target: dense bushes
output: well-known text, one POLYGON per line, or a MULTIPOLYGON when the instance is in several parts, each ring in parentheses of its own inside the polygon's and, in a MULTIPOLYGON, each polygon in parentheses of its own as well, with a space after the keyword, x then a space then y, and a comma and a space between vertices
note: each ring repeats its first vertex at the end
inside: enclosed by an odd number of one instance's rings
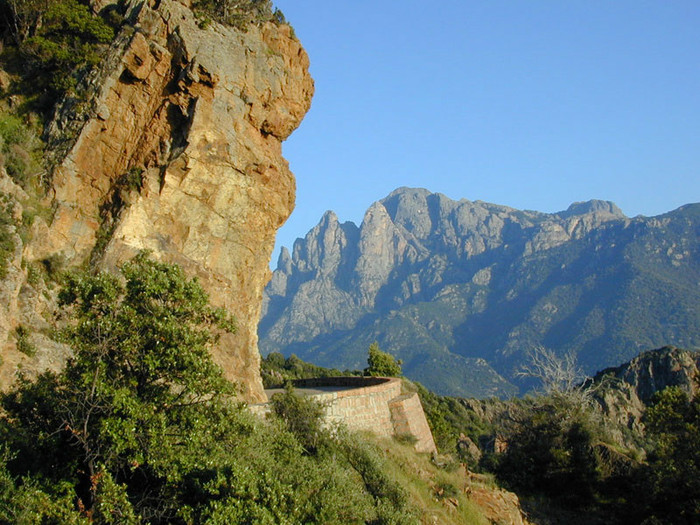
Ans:
POLYGON ((270 400, 272 411, 284 423, 287 428, 297 439, 307 454, 316 454, 323 443, 327 443, 330 437, 327 430, 323 429, 322 422, 325 411, 323 406, 317 401, 309 397, 296 394, 291 386, 287 386, 284 393, 274 394, 270 400))
POLYGON ((568 505, 582 505, 592 503, 600 478, 597 458, 593 445, 605 439, 603 426, 590 408, 576 403, 566 396, 549 395, 541 397, 512 406, 503 416, 498 428, 501 438, 506 444, 505 451, 497 457, 495 470, 499 478, 514 490, 531 494, 537 493, 564 500, 568 505))
POLYGON ((364 371, 365 375, 371 376, 388 377, 400 377, 402 374, 401 365, 402 363, 399 359, 398 361, 390 354, 380 350, 378 343, 374 342, 370 346, 368 350, 368 367, 364 371))
POLYGON ((342 372, 336 369, 329 369, 311 364, 303 361, 293 354, 286 359, 280 352, 272 352, 261 360, 261 375, 263 382, 265 388, 279 388, 291 381, 298 379, 325 377, 336 377, 344 375, 359 375, 359 371, 346 371, 342 372))
POLYGON ((321 428, 320 411, 290 392, 277 400, 277 415, 266 421, 254 417, 233 397, 234 389, 211 359, 207 350, 214 340, 212 329, 230 331, 234 325, 222 312, 209 306, 207 297, 196 281, 188 280, 179 268, 152 261, 142 254, 122 267, 123 281, 107 274, 69 276, 60 298, 72 320, 61 335, 76 351, 63 373, 45 373, 34 380, 21 380, 14 390, 2 396, 0 435, 4 454, 0 459, 0 523, 124 524, 135 523, 256 523, 415 523, 402 489, 384 472, 377 449, 342 433, 333 436, 321 428))
POLYGON ((29 189, 30 184, 38 179, 37 174, 41 172, 41 153, 42 145, 37 133, 33 130, 18 116, 0 111, 0 163, 4 166, 7 173, 14 181, 25 189, 29 189))
POLYGON ((2 55, 5 68, 14 72, 22 79, 14 91, 28 98, 29 107, 48 113, 62 95, 75 88, 79 77, 99 62, 102 49, 114 38, 114 30, 102 19, 92 14, 86 2, 75 0, 54 0, 50 2, 34 0, 0 0, 0 20, 4 41, 8 46, 2 55))
POLYGON ((649 455, 649 478, 651 485, 649 495, 650 513, 658 520, 663 520, 674 523, 700 523, 700 392, 691 400, 679 387, 669 387, 656 395, 646 415, 648 433, 654 445, 649 455))

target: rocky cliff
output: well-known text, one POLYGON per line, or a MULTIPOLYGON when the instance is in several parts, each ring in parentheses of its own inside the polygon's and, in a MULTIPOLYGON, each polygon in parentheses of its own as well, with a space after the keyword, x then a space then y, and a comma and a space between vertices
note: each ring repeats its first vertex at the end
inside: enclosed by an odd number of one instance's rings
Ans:
POLYGON ((126 21, 99 68, 89 79, 89 101, 65 100, 49 130, 49 143, 55 163, 49 196, 44 204, 54 210, 51 218, 34 220, 29 243, 20 243, 5 289, 3 324, 8 329, 21 323, 41 330, 31 337, 38 350, 33 360, 16 352, 13 339, 4 331, 3 383, 10 381, 18 365, 28 370, 59 366, 66 352, 43 334, 52 311, 52 290, 26 283, 27 267, 40 260, 46 265, 78 266, 87 264, 110 270, 142 249, 150 250, 157 259, 180 264, 190 275, 197 276, 215 304, 233 313, 238 323, 237 334, 221 339, 214 354, 229 378, 239 383, 245 399, 260 401, 264 395, 260 378, 256 327, 260 314, 262 291, 269 278, 268 264, 277 228, 286 220, 294 205, 295 181, 281 152, 281 143, 299 124, 310 105, 314 86, 308 72, 308 57, 288 25, 268 23, 249 26, 246 31, 213 23, 201 24, 185 0, 126 1, 126 21))
MULTIPOLYGON (((643 416, 647 406, 651 403, 654 394, 670 386, 680 387, 691 399, 697 394, 700 387, 700 352, 680 349, 668 346, 660 349, 645 352, 630 361, 619 366, 606 369, 596 374, 593 380, 596 387, 594 397, 606 417, 621 427, 631 430, 634 435, 640 435, 643 428, 643 416)), ((624 442, 624 436, 618 436, 619 442, 624 442)))
POLYGON ((327 367, 364 368, 368 346, 376 339, 382 348, 404 359, 404 371, 436 392, 464 396, 506 396, 515 392, 513 371, 527 358, 528 349, 541 344, 561 354, 574 351, 588 374, 631 358, 643 350, 670 343, 691 348, 700 345, 700 262, 699 255, 700 205, 691 205, 655 218, 628 218, 612 203, 603 201, 577 202, 564 211, 551 214, 520 210, 478 201, 456 200, 423 189, 401 188, 369 207, 361 225, 340 222, 333 212, 327 212, 316 227, 295 242, 292 254, 284 248, 266 293, 260 330, 262 352, 281 351, 327 367))

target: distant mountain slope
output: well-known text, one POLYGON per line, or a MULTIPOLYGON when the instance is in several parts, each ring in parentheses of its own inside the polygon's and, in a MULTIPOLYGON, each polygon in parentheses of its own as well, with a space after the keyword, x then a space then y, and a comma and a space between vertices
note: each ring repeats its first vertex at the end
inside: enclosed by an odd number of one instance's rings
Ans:
POLYGON ((629 360, 643 350, 669 344, 689 348, 700 346, 700 204, 691 204, 661 216, 628 218, 611 202, 595 201, 573 204, 564 212, 549 214, 466 200, 455 201, 423 189, 400 188, 368 208, 360 228, 350 222, 341 223, 331 211, 304 238, 296 240, 292 254, 283 248, 274 276, 266 289, 259 331, 261 352, 282 351, 327 367, 364 368, 368 344, 377 339, 381 347, 404 360, 404 372, 438 393, 466 396, 507 396, 518 390, 513 373, 534 345, 544 345, 561 354, 573 350, 588 373, 629 360))

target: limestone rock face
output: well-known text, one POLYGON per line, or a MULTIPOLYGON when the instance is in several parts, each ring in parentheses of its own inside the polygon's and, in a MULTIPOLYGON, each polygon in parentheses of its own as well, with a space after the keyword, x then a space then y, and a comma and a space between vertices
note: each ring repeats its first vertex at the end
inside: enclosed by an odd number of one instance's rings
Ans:
MULTIPOLYGON (((197 276, 215 305, 224 307, 237 318, 238 332, 221 340, 214 354, 229 378, 238 382, 246 400, 263 400, 256 329, 260 314, 263 288, 270 277, 268 266, 276 232, 294 208, 295 181, 281 152, 281 143, 299 124, 310 106, 313 90, 306 53, 287 25, 250 26, 246 32, 213 23, 202 29, 187 4, 172 0, 141 2, 131 1, 128 15, 133 26, 119 34, 94 88, 93 112, 79 124, 77 137, 56 169, 53 180, 54 221, 36 228, 33 242, 24 252, 29 261, 58 255, 69 264, 78 265, 88 261, 110 270, 142 249, 150 250, 157 259, 180 264, 190 275, 197 276)), ((54 123, 54 131, 75 127, 74 116, 65 116, 54 123)))
POLYGON ((635 357, 640 351, 668 344, 691 348, 700 344, 700 328, 697 312, 700 307, 698 243, 700 205, 689 205, 661 216, 628 218, 612 202, 592 201, 574 204, 559 213, 542 213, 464 199, 457 201, 421 188, 400 188, 369 207, 360 225, 341 223, 333 212, 327 212, 320 223, 282 255, 266 295, 259 331, 261 352, 281 351, 327 367, 364 369, 369 345, 376 340, 384 350, 403 360, 405 374, 441 394, 471 397, 510 396, 518 386, 524 391, 532 386, 513 374, 528 358, 528 349, 542 345, 562 355, 572 351, 587 374, 635 357))

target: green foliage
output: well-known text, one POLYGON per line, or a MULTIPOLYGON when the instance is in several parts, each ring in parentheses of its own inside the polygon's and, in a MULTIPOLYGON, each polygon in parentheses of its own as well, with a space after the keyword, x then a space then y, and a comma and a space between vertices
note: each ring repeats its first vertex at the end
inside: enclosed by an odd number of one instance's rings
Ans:
POLYGON ((286 359, 281 353, 273 352, 261 360, 261 374, 263 382, 265 388, 279 388, 283 386, 291 380, 311 378, 333 377, 337 377, 345 375, 360 375, 359 371, 348 371, 342 372, 336 369, 329 369, 311 364, 303 361, 293 354, 286 359))
POLYGON ((72 321, 61 335, 75 350, 63 373, 45 373, 32 381, 21 377, 15 389, 1 397, 0 439, 8 451, 0 462, 0 523, 123 524, 145 523, 272 524, 323 523, 416 523, 403 489, 389 476, 381 451, 344 432, 333 436, 321 427, 322 406, 288 392, 273 399, 273 416, 267 420, 257 419, 232 398, 233 390, 207 352, 219 331, 232 331, 233 324, 222 311, 211 307, 203 290, 177 267, 159 263, 142 254, 121 267, 122 279, 106 274, 69 274, 59 297, 72 321))
POLYGON ((599 477, 597 457, 592 446, 604 437, 603 429, 590 407, 576 403, 569 397, 556 395, 544 396, 512 408, 505 416, 498 430, 506 445, 506 451, 498 457, 496 473, 500 479, 514 489, 530 494, 537 493, 556 499, 562 499, 569 505, 586 505, 593 501, 599 477))
POLYGON ((284 422, 287 428, 297 439, 307 453, 315 454, 321 444, 329 438, 328 433, 323 428, 323 417, 325 413, 324 406, 314 399, 310 397, 295 393, 291 387, 287 387, 283 393, 274 394, 270 400, 273 413, 284 422))
POLYGON ((12 206, 10 198, 6 195, 0 193, 0 279, 4 279, 7 274, 9 259, 13 256, 15 248, 15 243, 13 231, 14 220, 12 216, 12 206))
POLYGON ((18 184, 26 190, 36 178, 36 174, 41 170, 41 144, 34 131, 21 119, 15 115, 6 113, 0 113, 0 150, 2 162, 9 176, 18 184))
POLYGON ((32 525, 40 523, 75 525, 87 525, 88 521, 75 510, 69 488, 64 484, 56 488, 50 493, 44 490, 39 482, 29 478, 15 479, 8 470, 6 464, 12 457, 6 448, 0 459, 0 524, 7 525, 32 525))
POLYGON ((109 471, 103 469, 98 472, 95 477, 95 499, 92 517, 92 521, 109 525, 135 525, 139 522, 130 501, 128 497, 126 485, 116 483, 109 471))
POLYGON ((369 376, 388 377, 399 377, 402 375, 401 366, 402 362, 395 359, 391 354, 381 351, 377 342, 375 342, 370 345, 368 352, 368 368, 365 369, 364 373, 369 376))
POLYGON ((194 3, 193 7, 200 17, 202 27, 206 26, 209 20, 212 19, 223 24, 233 26, 243 30, 250 24, 258 25, 269 21, 278 24, 287 23, 283 14, 279 9, 273 9, 272 0, 199 0, 194 3))
POLYGON ((656 395, 651 406, 646 413, 647 433, 654 438, 655 445, 649 456, 650 477, 652 486, 651 493, 651 513, 655 518, 674 523, 698 523, 700 519, 700 395, 696 395, 692 401, 679 387, 669 387, 656 395))
POLYGON ((34 78, 45 83, 43 87, 57 93, 62 93, 75 87, 76 83, 74 72, 82 68, 95 66, 99 61, 98 45, 110 42, 114 35, 113 30, 99 18, 93 16, 87 6, 79 3, 75 0, 62 0, 50 4, 43 17, 43 24, 36 34, 23 42, 21 52, 28 61, 28 65, 42 72, 34 78))
POLYGON ((143 183, 143 168, 139 167, 133 167, 125 173, 117 180, 116 185, 128 191, 139 191, 143 183))
POLYGON ((346 436, 341 445, 348 462, 361 477, 367 491, 375 500, 377 512, 376 518, 368 523, 378 524, 387 524, 415 523, 416 518, 409 506, 405 490, 397 483, 388 476, 384 467, 384 461, 380 453, 374 448, 352 436, 346 436))
POLYGON ((164 498, 167 484, 181 478, 187 470, 206 461, 188 445, 198 444, 206 451, 205 442, 223 429, 215 424, 230 410, 226 400, 233 390, 209 357, 208 348, 213 340, 209 326, 231 331, 232 325, 223 312, 210 307, 205 293, 196 282, 187 280, 180 268, 154 262, 142 254, 121 268, 127 284, 108 274, 95 275, 73 274, 59 296, 62 303, 71 308, 76 322, 63 331, 62 338, 73 347, 75 354, 62 374, 45 373, 34 382, 22 381, 17 390, 3 397, 3 405, 14 428, 8 438, 20 452, 13 464, 29 466, 46 478, 77 479, 76 492, 85 507, 91 508, 97 500, 99 485, 94 479, 104 470, 121 479, 137 476, 150 481, 150 489, 164 498))
MULTIPOLYGON (((461 461, 466 462, 471 469, 476 469, 478 466, 474 458, 468 457, 457 447, 458 439, 462 434, 468 437, 477 444, 484 437, 494 434, 493 425, 488 421, 478 416, 474 411, 467 408, 464 400, 457 398, 438 395, 428 390, 422 384, 404 380, 408 387, 417 391, 437 447, 442 453, 456 453, 461 461)), ((500 404, 498 400, 493 400, 492 405, 500 404)))
POLYGON ((31 343, 29 339, 30 333, 28 329, 23 325, 18 325, 15 330, 16 346, 17 350, 29 357, 33 357, 36 353, 36 347, 31 343))
POLYGON ((75 88, 79 76, 99 63, 102 48, 114 38, 114 29, 100 18, 93 15, 88 5, 77 0, 55 0, 48 2, 33 0, 2 0, 2 9, 5 15, 5 32, 12 35, 12 47, 4 59, 11 65, 13 61, 13 50, 16 54, 14 67, 22 78, 19 92, 33 100, 33 106, 47 113, 66 92, 75 88))

